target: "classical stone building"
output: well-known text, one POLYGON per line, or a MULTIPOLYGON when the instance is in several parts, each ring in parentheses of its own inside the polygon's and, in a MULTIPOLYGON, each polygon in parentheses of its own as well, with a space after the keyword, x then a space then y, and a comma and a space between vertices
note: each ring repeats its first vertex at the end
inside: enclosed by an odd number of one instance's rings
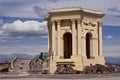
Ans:
POLYGON ((83 70, 85 66, 87 66, 97 64, 104 64, 105 63, 104 58, 102 51, 102 18, 104 15, 102 12, 91 10, 79 8, 63 8, 61 9, 55 9, 50 12, 49 11, 49 15, 47 19, 48 23, 48 52, 50 60, 50 72, 53 73, 54 73, 57 68, 58 63, 59 64, 68 65, 74 65, 73 68, 73 69, 81 71, 83 70))

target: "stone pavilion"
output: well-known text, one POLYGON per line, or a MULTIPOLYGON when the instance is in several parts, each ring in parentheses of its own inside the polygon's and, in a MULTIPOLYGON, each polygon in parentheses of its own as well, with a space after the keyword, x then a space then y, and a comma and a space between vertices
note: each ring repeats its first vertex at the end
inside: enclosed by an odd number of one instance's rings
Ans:
POLYGON ((104 65, 105 63, 104 57, 102 51, 102 18, 104 15, 102 12, 93 10, 86 9, 80 8, 63 8, 59 9, 53 9, 50 13, 49 11, 49 16, 47 17, 48 25, 48 53, 50 61, 50 73, 54 73, 57 68, 58 63, 59 64, 68 65, 74 65, 73 68, 73 69, 81 71, 87 66, 91 65, 100 64, 104 65))

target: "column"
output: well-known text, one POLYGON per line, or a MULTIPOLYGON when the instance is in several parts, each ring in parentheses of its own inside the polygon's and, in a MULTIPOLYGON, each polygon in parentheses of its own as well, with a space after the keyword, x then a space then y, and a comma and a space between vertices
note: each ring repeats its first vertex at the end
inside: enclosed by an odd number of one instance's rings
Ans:
POLYGON ((96 41, 94 37, 92 36, 90 40, 90 58, 94 58, 96 53, 97 48, 96 45, 96 41))
POLYGON ((81 54, 81 44, 82 46, 81 41, 81 20, 79 19, 77 19, 77 31, 78 41, 77 39, 78 42, 77 47, 78 45, 77 49, 78 47, 77 51, 78 49, 78 54, 81 54))
POLYGON ((82 39, 82 43, 81 43, 82 45, 81 50, 82 48, 81 52, 82 50, 82 54, 85 58, 86 56, 86 37, 84 36, 83 35, 81 41, 82 39))
POLYGON ((77 39, 76 41, 76 31, 75 27, 76 27, 75 23, 75 19, 71 19, 72 23, 72 54, 74 55, 78 54, 75 52, 77 52, 76 49, 77 48, 76 43, 77 39))
POLYGON ((60 57, 61 51, 61 34, 60 36, 61 32, 60 34, 61 30, 60 25, 60 20, 55 21, 57 22, 57 53, 60 57))
POLYGON ((99 49, 99 54, 98 52, 99 56, 103 55, 102 52, 102 21, 99 21, 101 22, 97 22, 99 23, 98 26, 99 30, 97 31, 99 31, 98 34, 99 35, 98 38, 99 40, 98 41, 99 47, 98 45, 99 49))
POLYGON ((93 47, 92 51, 93 50, 92 54, 93 52, 93 57, 98 57, 98 50, 99 52, 98 47, 98 38, 96 37, 92 39, 94 40, 92 41, 93 43, 92 42, 93 47))
POLYGON ((49 31, 50 26, 48 22, 47 26, 48 24, 48 57, 50 57, 50 36, 49 38, 50 34, 49 35, 50 31, 50 29, 49 31))
POLYGON ((52 38, 52 55, 51 53, 52 56, 56 55, 55 50, 56 52, 55 47, 55 21, 52 21, 52 27, 51 25, 52 29, 52 36, 51 34, 52 38))

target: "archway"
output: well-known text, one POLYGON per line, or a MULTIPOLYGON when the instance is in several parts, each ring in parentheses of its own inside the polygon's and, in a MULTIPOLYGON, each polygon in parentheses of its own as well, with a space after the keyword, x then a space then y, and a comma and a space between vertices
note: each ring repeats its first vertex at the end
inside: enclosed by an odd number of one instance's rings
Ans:
POLYGON ((87 33, 86 36, 86 53, 87 59, 90 59, 91 57, 91 46, 92 48, 91 43, 92 34, 91 33, 87 33))
POLYGON ((72 37, 71 33, 68 32, 63 35, 64 41, 64 59, 70 58, 72 54, 72 37))

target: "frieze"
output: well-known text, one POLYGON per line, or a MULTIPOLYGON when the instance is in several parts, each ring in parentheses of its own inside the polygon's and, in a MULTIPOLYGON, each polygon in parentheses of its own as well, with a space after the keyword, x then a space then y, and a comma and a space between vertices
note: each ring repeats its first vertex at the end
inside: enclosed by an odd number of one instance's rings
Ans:
POLYGON ((96 26, 96 21, 88 19, 84 19, 83 22, 84 25, 94 26, 92 27, 96 26))

